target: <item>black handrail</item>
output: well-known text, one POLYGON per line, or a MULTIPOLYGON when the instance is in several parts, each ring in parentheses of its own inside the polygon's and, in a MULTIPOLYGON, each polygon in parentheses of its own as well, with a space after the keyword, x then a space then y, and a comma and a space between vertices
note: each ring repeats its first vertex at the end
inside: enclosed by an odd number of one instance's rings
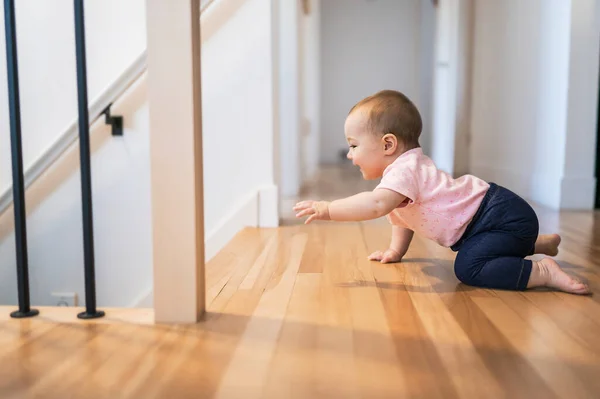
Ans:
POLYGON ((84 13, 83 0, 74 0, 75 29, 78 97, 80 152, 81 176, 82 204, 84 247, 85 277, 86 303, 86 311, 77 315, 82 319, 89 319, 103 317, 106 313, 96 309, 95 274, 93 219, 91 180, 91 173, 88 106, 85 37, 84 13))
POLYGON ((38 310, 30 308, 30 300, 28 266, 28 258, 25 197, 23 167, 21 132, 20 105, 17 50, 15 13, 14 0, 5 0, 4 4, 6 49, 10 121, 13 186, 13 197, 15 224, 15 238, 17 269, 18 291, 19 310, 12 312, 10 317, 17 318, 22 318, 35 316, 39 314, 38 310))

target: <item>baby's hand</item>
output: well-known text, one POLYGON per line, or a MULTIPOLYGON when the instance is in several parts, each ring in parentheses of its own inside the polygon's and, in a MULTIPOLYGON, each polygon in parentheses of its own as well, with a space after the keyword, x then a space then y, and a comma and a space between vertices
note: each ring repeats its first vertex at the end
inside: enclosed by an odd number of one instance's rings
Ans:
POLYGON ((303 201, 296 204, 293 210, 297 212, 296 217, 302 217, 308 215, 310 215, 304 224, 307 224, 314 220, 330 220, 329 209, 329 202, 325 201, 315 201, 309 200, 307 201, 303 201))
POLYGON ((402 257, 399 253, 392 249, 389 249, 384 252, 380 251, 377 251, 371 254, 368 258, 370 260, 374 260, 379 261, 382 263, 393 263, 401 261, 402 257))

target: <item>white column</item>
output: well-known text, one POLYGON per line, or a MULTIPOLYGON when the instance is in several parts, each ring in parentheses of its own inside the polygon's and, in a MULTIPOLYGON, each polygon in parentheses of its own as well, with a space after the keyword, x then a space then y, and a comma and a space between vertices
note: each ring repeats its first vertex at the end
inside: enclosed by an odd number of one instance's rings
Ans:
POLYGON ((148 91, 150 112, 150 124, 154 275, 154 300, 155 320, 159 323, 193 323, 200 319, 205 309, 203 189, 201 110, 200 37, 200 0, 147 0, 148 91))
POLYGON ((279 79, 279 109, 280 115, 279 122, 281 161, 281 178, 280 183, 282 197, 293 197, 298 195, 302 184, 301 157, 301 136, 300 123, 301 119, 299 53, 299 4, 295 1, 280 0, 278 5, 279 29, 278 35, 279 79))
POLYGON ((594 209, 596 187, 595 166, 598 111, 598 87, 599 53, 598 39, 600 35, 600 2, 593 0, 572 0, 571 5, 570 38, 570 48, 568 72, 567 117, 567 127, 564 140, 565 146, 564 168, 562 176, 560 209, 594 209))

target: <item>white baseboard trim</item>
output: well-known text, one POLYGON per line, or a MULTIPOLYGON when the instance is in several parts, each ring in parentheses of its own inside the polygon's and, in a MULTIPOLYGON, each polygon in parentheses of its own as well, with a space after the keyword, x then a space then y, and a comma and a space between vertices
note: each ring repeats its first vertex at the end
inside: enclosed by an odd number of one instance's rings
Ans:
POLYGON ((153 289, 151 286, 150 288, 145 290, 142 295, 141 295, 135 300, 133 302, 130 307, 133 308, 153 308, 153 289))
POLYGON ((259 201, 258 208, 258 227, 279 227, 279 190, 277 185, 268 185, 260 188, 258 192, 258 197, 259 201))
MULTIPOLYGON (((223 248, 227 245, 239 231, 248 226, 275 227, 278 225, 278 193, 277 186, 272 185, 263 187, 249 194, 239 202, 229 214, 225 217, 210 231, 205 235, 205 263, 211 259, 223 248), (264 220, 260 220, 261 212, 264 220)), ((153 287, 149 287, 134 301, 130 307, 139 308, 149 308, 153 307, 153 287)))
POLYGON ((237 206, 210 231, 205 235, 205 261, 207 262, 211 259, 242 229, 247 226, 258 226, 259 192, 253 192, 240 201, 237 206))
POLYGON ((595 204, 596 186, 597 182, 595 177, 563 177, 561 184, 561 195, 560 208, 567 210, 590 210, 594 209, 595 204))

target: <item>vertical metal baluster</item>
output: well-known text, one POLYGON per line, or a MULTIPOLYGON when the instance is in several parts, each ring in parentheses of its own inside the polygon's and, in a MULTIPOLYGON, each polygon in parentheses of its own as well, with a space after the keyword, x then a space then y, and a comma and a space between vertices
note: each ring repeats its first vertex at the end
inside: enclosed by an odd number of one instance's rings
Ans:
POLYGON ((95 262, 94 247, 91 173, 88 106, 85 37, 84 15, 83 0, 74 0, 76 53, 78 97, 81 176, 83 226, 85 273, 86 307, 86 311, 77 315, 82 319, 89 319, 103 317, 105 313, 96 309, 95 275, 95 262))
POLYGON ((14 0, 4 0, 4 6, 8 85, 11 140, 13 186, 13 198, 15 225, 15 239, 17 266, 18 290, 19 310, 11 313, 11 317, 16 318, 32 317, 38 315, 40 311, 30 308, 30 300, 28 266, 28 256, 26 222, 26 212, 21 133, 20 102, 18 68, 15 13, 14 0))

